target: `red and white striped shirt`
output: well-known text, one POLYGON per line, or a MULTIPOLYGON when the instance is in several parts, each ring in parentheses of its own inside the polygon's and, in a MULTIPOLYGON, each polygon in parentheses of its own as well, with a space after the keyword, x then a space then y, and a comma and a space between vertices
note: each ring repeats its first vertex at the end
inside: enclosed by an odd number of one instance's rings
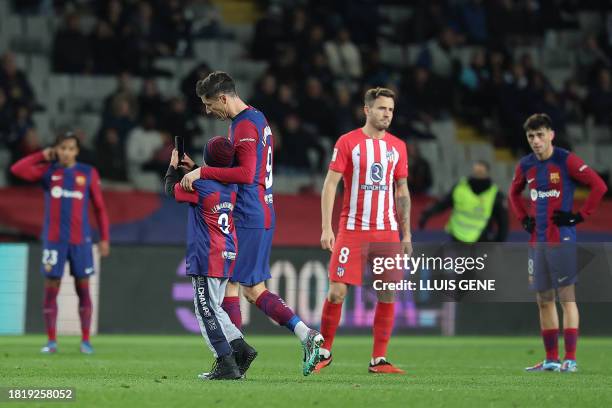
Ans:
POLYGON ((373 139, 368 136, 359 128, 341 136, 335 145, 329 169, 343 174, 343 178, 345 189, 339 229, 348 230, 375 231, 398 230, 394 197, 394 181, 408 176, 407 150, 405 143, 398 138, 387 132, 381 139, 373 139))

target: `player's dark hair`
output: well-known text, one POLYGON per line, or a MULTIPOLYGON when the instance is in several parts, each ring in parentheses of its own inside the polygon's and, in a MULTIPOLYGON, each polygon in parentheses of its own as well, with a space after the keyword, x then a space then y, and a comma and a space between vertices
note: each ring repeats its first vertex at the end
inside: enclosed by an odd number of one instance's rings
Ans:
POLYGON ((552 129, 552 120, 547 114, 543 113, 537 113, 528 117, 524 123, 523 128, 526 132, 531 130, 532 131, 542 128, 548 129, 552 129))
POLYGON ((225 72, 219 71, 214 71, 205 78, 198 81, 196 85, 196 92, 198 97, 204 97, 207 99, 213 98, 221 94, 236 95, 235 83, 231 76, 225 72))
POLYGON ((395 94, 392 90, 387 88, 378 87, 374 88, 368 90, 365 94, 364 101, 365 105, 372 106, 375 100, 379 97, 387 97, 391 98, 395 100, 395 94))
POLYGON ((75 141, 77 148, 81 149, 80 148, 80 140, 76 134, 72 131, 64 131, 57 134, 54 146, 58 146, 63 142, 71 139, 75 141))

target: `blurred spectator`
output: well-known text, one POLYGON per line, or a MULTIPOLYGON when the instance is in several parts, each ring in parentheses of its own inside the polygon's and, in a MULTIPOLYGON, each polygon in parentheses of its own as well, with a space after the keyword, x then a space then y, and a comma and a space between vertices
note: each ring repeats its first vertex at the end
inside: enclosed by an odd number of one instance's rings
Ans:
POLYGON ((222 36, 223 32, 221 24, 221 14, 219 8, 209 0, 193 0, 188 3, 185 11, 192 22, 191 27, 191 33, 195 36, 201 38, 214 38, 222 36))
POLYGON ((486 18, 489 43, 494 46, 501 46, 506 44, 508 37, 515 35, 518 31, 521 24, 521 17, 517 2, 510 0, 492 0, 487 2, 487 14, 486 18))
POLYGON ((127 15, 124 8, 121 0, 109 0, 106 2, 102 2, 106 7, 102 10, 101 15, 102 16, 101 20, 107 23, 114 34, 118 36, 123 34, 123 30, 126 23, 127 15))
MULTIPOLYGON (((423 67, 418 66, 413 69, 410 81, 403 88, 403 92, 401 92, 400 97, 405 104, 403 108, 399 113, 402 115, 408 115, 413 120, 421 122, 428 126, 439 116, 442 109, 447 103, 448 99, 448 95, 443 95, 442 90, 436 82, 429 71, 423 67)), ((446 88, 444 92, 449 92, 446 88)))
POLYGON ((561 102, 564 110, 567 117, 568 121, 578 122, 583 120, 584 116, 582 102, 584 98, 583 92, 580 88, 578 83, 573 77, 565 81, 561 98, 561 102))
POLYGON ((429 69, 436 75, 447 80, 451 79, 458 68, 458 62, 455 56, 454 47, 458 44, 459 38, 455 32, 451 27, 446 27, 438 36, 438 37, 427 42, 426 46, 422 49, 417 59, 417 65, 425 67, 429 69))
POLYGON ((148 113, 144 115, 141 125, 131 130, 127 138, 126 149, 128 168, 128 177, 131 182, 136 182, 142 171, 142 166, 153 158, 154 154, 163 144, 162 136, 160 131, 156 129, 156 125, 155 115, 148 113))
POLYGON ((23 105, 30 109, 34 109, 36 104, 33 90, 23 71, 17 68, 14 53, 8 52, 2 55, 2 66, 0 70, 0 85, 3 89, 10 105, 14 106, 23 105))
POLYGON ((203 111, 203 105, 201 100, 197 95, 195 89, 197 81, 206 77, 211 71, 208 65, 204 61, 197 66, 181 81, 180 88, 182 94, 186 101, 189 113, 193 116, 199 116, 203 111))
POLYGON ((426 194, 432 186, 433 180, 431 168, 429 162, 424 158, 421 155, 417 144, 413 143, 408 143, 407 146, 408 154, 409 174, 410 176, 408 182, 411 194, 426 194))
POLYGON ((596 85, 591 87, 587 96, 585 104, 585 111, 594 118, 595 123, 599 125, 612 125, 612 87, 610 75, 610 70, 604 68, 599 71, 596 85))
POLYGON ((357 127, 353 117, 351 95, 349 89, 345 86, 339 86, 336 90, 336 100, 334 105, 335 119, 334 117, 335 131, 332 138, 334 141, 340 136, 357 127))
POLYGON ((121 59, 122 53, 121 49, 122 45, 122 41, 113 30, 111 25, 107 21, 99 20, 90 38, 92 58, 93 60, 93 70, 96 74, 115 75, 122 69, 122 63, 121 59))
MULTIPOLYGON (((162 116, 162 122, 159 127, 163 131, 170 133, 171 136, 182 136, 184 140, 185 151, 189 152, 193 152, 193 143, 194 139, 200 132, 197 122, 194 117, 190 116, 187 110, 185 101, 181 97, 176 97, 169 100, 165 115, 162 116)), ((165 162, 166 170, 170 155, 165 162)))
POLYGON ((75 129, 74 132, 78 138, 80 142, 79 152, 78 157, 79 162, 95 166, 97 162, 95 152, 90 146, 87 137, 86 133, 81 129, 75 129))
POLYGON ((326 137, 331 138, 334 132, 334 126, 331 106, 328 102, 328 98, 324 95, 322 85, 318 79, 314 78, 308 78, 306 82, 305 94, 300 104, 300 113, 305 123, 310 126, 322 137, 326 137))
POLYGON ((128 68, 130 72, 146 75, 152 72, 153 59, 158 56, 166 56, 171 54, 172 50, 164 37, 165 33, 155 15, 151 4, 141 0, 138 5, 128 24, 125 25, 124 29, 125 53, 124 60, 129 64, 128 68))
POLYGON ((436 36, 448 23, 449 18, 446 3, 442 0, 418 0, 419 5, 414 8, 414 14, 407 25, 408 25, 410 32, 407 36, 419 42, 424 42, 436 36))
POLYGON ((8 140, 10 133, 13 120, 13 111, 11 107, 8 102, 4 89, 0 87, 0 146, 8 143, 8 140))
POLYGON ((110 114, 103 119, 102 126, 102 135, 103 139, 108 139, 105 134, 107 134, 106 129, 114 129, 121 145, 124 146, 128 133, 137 125, 135 120, 136 116, 132 110, 128 98, 121 94, 119 94, 113 97, 111 110, 110 114))
POLYGON ((249 102, 253 106, 264 113, 269 121, 279 123, 282 119, 282 115, 280 103, 277 96, 277 82, 275 76, 270 73, 267 73, 256 83, 254 95, 249 102))
POLYGON ((486 59, 484 49, 477 49, 472 54, 469 65, 463 67, 459 78, 462 94, 459 110, 464 118, 470 123, 481 128, 483 119, 489 111, 490 100, 489 95, 489 85, 490 73, 486 65, 486 59))
POLYGON ((338 33, 334 40, 328 41, 324 44, 325 53, 329 62, 329 66, 334 75, 338 78, 348 77, 354 79, 362 77, 362 69, 361 56, 357 46, 351 40, 349 30, 342 28, 338 33))
POLYGON ((318 53, 325 53, 325 32, 322 26, 317 24, 312 26, 311 27, 307 37, 305 43, 301 44, 299 51, 300 59, 309 61, 313 59, 314 55, 318 53))
POLYGON ((286 25, 284 28, 285 36, 284 40, 285 40, 293 44, 297 44, 304 43, 307 38, 307 30, 309 26, 309 21, 308 16, 305 9, 301 7, 296 7, 291 13, 290 18, 286 19, 286 25))
POLYGON ((298 61, 297 50, 293 47, 288 47, 277 55, 275 57, 271 62, 270 70, 276 77, 279 82, 290 82, 294 83, 302 78, 298 61))
POLYGON ((460 14, 463 31, 467 34, 467 41, 472 44, 485 44, 488 38, 487 29, 486 11, 482 0, 467 0, 460 8, 460 14))
MULTIPOLYGON (((161 29, 163 38, 161 40, 169 49, 168 55, 185 56, 191 50, 191 16, 185 12, 184 0, 167 0, 160 4, 158 10, 161 17, 161 29)), ((166 54, 160 51, 162 55, 166 54)))
POLYGON ((295 88, 287 83, 282 83, 278 88, 279 112, 280 112, 279 117, 275 119, 276 123, 281 124, 285 116, 291 113, 296 111, 299 107, 299 102, 295 94, 295 88))
POLYGON ((363 83, 371 87, 384 86, 389 82, 392 76, 392 73, 390 68, 382 63, 379 49, 374 49, 369 52, 364 60, 365 61, 365 65, 363 77, 363 83))
MULTIPOLYGON (((40 150, 43 148, 38 133, 34 127, 28 127, 23 130, 23 134, 15 148, 12 152, 11 163, 12 163, 25 156, 40 150)), ((28 182, 19 179, 10 172, 9 171, 11 184, 16 185, 28 184, 28 182)))
POLYGON ((157 118, 161 117, 161 116, 164 111, 164 100, 158 88, 157 83, 154 78, 148 78, 143 81, 140 95, 138 96, 139 116, 141 119, 145 116, 150 114, 157 118))
POLYGON ((578 75, 581 80, 585 81, 594 76, 601 67, 610 67, 611 63, 610 59, 602 49, 599 44, 596 35, 590 33, 585 39, 583 46, 579 47, 576 52, 576 60, 578 71, 578 75))
POLYGON ((295 112, 286 116, 281 130, 282 138, 282 144, 280 150, 276 156, 275 161, 281 166, 289 167, 303 171, 310 171, 314 168, 318 172, 323 171, 323 162, 325 155, 325 151, 319 143, 316 135, 303 126, 300 118, 295 112), (316 155, 316 163, 311 164, 308 156, 313 153, 316 155))
POLYGON ((31 118, 29 109, 23 105, 19 105, 14 108, 14 116, 11 121, 11 128, 7 138, 7 145, 11 152, 13 162, 23 157, 24 148, 23 147, 24 140, 29 130, 33 128, 34 124, 31 118))
POLYGON ((102 178, 117 181, 126 181, 126 165, 124 144, 121 142, 119 134, 116 128, 110 127, 102 129, 96 144, 96 150, 98 155, 97 166, 102 178))
POLYGON ((117 88, 109 95, 104 99, 104 111, 103 116, 107 116, 111 114, 113 104, 117 97, 120 97, 128 102, 130 111, 136 115, 138 111, 138 99, 133 89, 131 76, 128 72, 124 71, 117 78, 117 88))
MULTIPOLYGON (((334 79, 334 75, 328 66, 328 62, 326 57, 321 53, 315 53, 312 58, 310 62, 305 69, 304 76, 307 77, 314 77, 318 79, 321 83, 325 84, 329 84, 333 83, 334 79)), ((347 77, 348 76, 343 74, 338 77, 340 79, 347 77)))
POLYGON ((174 142, 169 132, 163 131, 160 133, 162 142, 161 146, 157 148, 153 154, 153 158, 143 165, 143 170, 150 171, 155 173, 156 181, 159 180, 166 171, 174 148, 174 142))
POLYGON ((52 61, 53 70, 57 72, 78 74, 92 71, 93 63, 91 52, 91 47, 88 38, 82 31, 80 25, 80 18, 77 13, 71 12, 64 15, 64 26, 57 31, 53 42, 52 61))
POLYGON ((256 23, 251 49, 251 55, 254 59, 263 60, 270 60, 274 58, 279 51, 279 47, 285 39, 283 29, 282 13, 279 6, 274 5, 270 7, 265 16, 256 23))

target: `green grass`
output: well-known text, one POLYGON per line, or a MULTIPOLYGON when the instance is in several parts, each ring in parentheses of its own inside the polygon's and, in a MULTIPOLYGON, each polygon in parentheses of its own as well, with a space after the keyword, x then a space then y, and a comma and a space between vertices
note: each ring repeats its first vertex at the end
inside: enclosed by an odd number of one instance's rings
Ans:
POLYGON ((60 337, 58 355, 39 355, 38 350, 45 340, 42 336, 29 335, 16 337, 0 337, 0 386, 23 387, 76 387, 77 401, 72 403, 0 403, 5 406, 132 407, 247 407, 281 407, 298 408, 306 406, 329 407, 371 406, 377 408, 383 406, 405 407, 426 406, 464 407, 499 406, 517 407, 538 406, 603 407, 612 405, 612 342, 610 338, 580 338, 578 353, 581 372, 574 374, 546 373, 523 373, 523 367, 539 361, 542 352, 539 338, 501 337, 396 337, 392 339, 389 355, 391 361, 407 370, 408 376, 371 375, 366 372, 372 342, 370 337, 339 336, 334 346, 334 362, 325 372, 305 378, 301 374, 301 350, 294 336, 251 336, 247 338, 259 351, 259 356, 251 368, 248 380, 228 382, 201 382, 195 375, 210 368, 212 359, 202 340, 196 336, 126 336, 102 335, 92 339, 97 354, 90 356, 79 355, 76 337, 60 337))

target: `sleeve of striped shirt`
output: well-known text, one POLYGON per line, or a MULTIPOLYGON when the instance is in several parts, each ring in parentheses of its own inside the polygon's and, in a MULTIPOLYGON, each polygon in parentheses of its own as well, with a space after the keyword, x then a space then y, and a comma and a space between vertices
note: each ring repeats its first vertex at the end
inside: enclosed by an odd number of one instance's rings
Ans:
POLYGON ((44 153, 41 151, 29 155, 21 159, 12 165, 10 171, 16 176, 24 180, 32 182, 40 180, 45 173, 49 168, 51 164, 45 160, 44 153))
POLYGON ((396 170, 394 176, 395 180, 397 180, 408 177, 408 166, 407 151, 406 144, 402 142, 398 147, 399 149, 399 156, 396 170))
POLYGON ((514 177, 513 177, 509 193, 509 200, 511 204, 513 210, 518 220, 522 221, 527 214, 527 210, 522 196, 522 193, 526 184, 526 180, 519 162, 516 167, 514 177))
POLYGON ((333 151, 332 156, 329 167, 330 170, 342 173, 345 171, 348 161, 350 160, 349 155, 350 154, 347 143, 346 144, 346 139, 341 137, 336 143, 333 151))
POLYGON ((219 181, 225 183, 248 184, 253 183, 257 165, 257 152, 258 134, 257 129, 251 121, 243 120, 237 126, 234 132, 236 166, 228 168, 201 167, 200 174, 200 179, 210 179, 219 181))
POLYGON ((174 197, 177 202, 186 202, 196 204, 198 203, 198 194, 196 191, 190 192, 185 191, 181 186, 180 183, 176 183, 174 187, 174 197))
POLYGON ((584 218, 585 218, 591 215, 599 204, 603 196, 607 192, 607 187, 605 183, 597 173, 587 165, 586 165, 582 159, 573 153, 570 153, 567 158, 566 162, 569 176, 580 183, 586 185, 590 188, 589 194, 581 209, 579 211, 584 218))
POLYGON ((97 171, 94 167, 91 174, 90 193, 99 230, 101 240, 105 241, 109 241, 109 221, 102 195, 100 184, 100 179, 97 171))

